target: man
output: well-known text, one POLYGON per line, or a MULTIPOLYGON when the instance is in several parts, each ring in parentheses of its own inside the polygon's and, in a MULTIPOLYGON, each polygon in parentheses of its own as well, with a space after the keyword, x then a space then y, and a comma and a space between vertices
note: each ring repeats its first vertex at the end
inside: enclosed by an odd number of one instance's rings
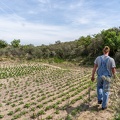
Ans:
POLYGON ((108 99, 109 95, 110 83, 111 77, 114 76, 115 78, 115 74, 116 70, 115 67, 116 67, 114 59, 109 56, 110 48, 107 46, 105 46, 103 50, 103 55, 97 57, 94 62, 94 67, 92 71, 92 74, 91 81, 94 81, 95 77, 94 79, 94 76, 97 69, 97 94, 98 104, 102 104, 102 110, 106 109, 107 107, 108 99))

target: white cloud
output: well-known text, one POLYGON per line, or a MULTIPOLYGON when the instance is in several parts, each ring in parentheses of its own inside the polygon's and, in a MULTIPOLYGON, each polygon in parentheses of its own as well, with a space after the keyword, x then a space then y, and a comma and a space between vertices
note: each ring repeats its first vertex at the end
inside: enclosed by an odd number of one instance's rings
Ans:
POLYGON ((21 39, 21 42, 24 44, 30 44, 30 43, 38 45, 37 44, 41 45, 39 44, 45 44, 54 43, 57 39, 58 41, 58 39, 62 41, 63 39, 63 41, 68 39, 68 37, 70 41, 71 37, 73 38, 74 35, 71 35, 72 31, 67 28, 63 26, 46 25, 31 23, 25 21, 17 22, 8 20, 8 19, 3 18, 1 19, 0 20, 0 24, 1 28, 0 29, 1 33, 0 37, 1 37, 0 39, 3 39, 8 41, 9 42, 14 39, 21 39))
POLYGON ((69 5, 69 9, 73 10, 74 9, 79 9, 84 5, 85 1, 84 0, 80 0, 76 2, 74 0, 74 3, 72 3, 69 5))
POLYGON ((12 41, 14 39, 19 39, 21 40, 21 44, 32 44, 36 45, 47 44, 51 44, 58 40, 61 40, 63 42, 77 39, 78 38, 83 35, 87 35, 91 33, 94 33, 94 31, 99 31, 99 27, 97 30, 96 28, 92 29, 92 32, 90 29, 86 30, 84 29, 80 29, 72 28, 68 26, 56 26, 37 24, 32 23, 24 22, 24 27, 22 24, 6 20, 0 20, 0 24, 1 28, 0 27, 1 35, 0 34, 2 40, 3 39, 7 41, 8 42, 12 41))
POLYGON ((6 41, 10 43, 13 39, 19 39, 21 40, 21 44, 32 44, 36 45, 47 44, 51 44, 58 40, 61 40, 62 42, 69 41, 77 39, 81 36, 91 35, 99 33, 102 30, 110 27, 109 23, 107 26, 107 19, 105 19, 94 22, 96 24, 92 24, 88 25, 88 23, 92 23, 90 19, 91 19, 89 15, 88 16, 79 18, 76 17, 76 21, 74 17, 74 21, 78 22, 78 24, 66 25, 62 26, 58 25, 52 25, 37 23, 28 22, 23 18, 19 16, 18 16, 14 19, 10 16, 4 17, 0 17, 0 39, 6 40, 6 41), (82 24, 85 26, 80 26, 82 24), (85 25, 86 23, 87 25, 87 26, 85 25), (78 25, 79 23, 79 27, 78 25))
POLYGON ((33 14, 33 15, 37 14, 37 11, 30 10, 29 9, 28 14, 33 14))
MULTIPOLYGON (((102 9, 102 8, 103 7, 97 8, 95 3, 93 2, 89 2, 85 0, 80 0, 72 1, 68 2, 64 0, 59 1, 55 0, 38 0, 39 4, 34 3, 35 8, 26 5, 22 7, 25 8, 23 12, 22 9, 16 8, 13 11, 10 6, 8 7, 7 3, 4 5, 7 10, 2 7, 0 9, 3 13, 3 14, 4 15, 0 14, 0 39, 4 39, 8 42, 12 41, 14 39, 21 39, 21 44, 32 44, 37 45, 53 43, 58 40, 65 41, 75 40, 81 36, 96 34, 102 30, 107 29, 111 27, 116 27, 118 26, 120 22, 120 18, 118 10, 112 10, 109 8, 111 7, 102 9), (9 14, 9 10, 11 11, 9 14)), ((97 4, 98 6, 99 7, 99 4, 97 4)))
POLYGON ((43 4, 49 3, 49 0, 39 0, 37 1, 43 4))

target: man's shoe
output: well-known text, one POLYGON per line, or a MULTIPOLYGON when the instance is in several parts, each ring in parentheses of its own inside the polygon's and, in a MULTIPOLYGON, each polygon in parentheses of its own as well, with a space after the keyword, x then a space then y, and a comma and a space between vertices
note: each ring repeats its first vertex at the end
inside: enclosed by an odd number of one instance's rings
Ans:
POLYGON ((105 108, 102 107, 102 110, 108 109, 106 108, 108 107, 103 107, 105 108))
POLYGON ((102 100, 101 100, 97 102, 99 103, 97 104, 102 104, 102 100))

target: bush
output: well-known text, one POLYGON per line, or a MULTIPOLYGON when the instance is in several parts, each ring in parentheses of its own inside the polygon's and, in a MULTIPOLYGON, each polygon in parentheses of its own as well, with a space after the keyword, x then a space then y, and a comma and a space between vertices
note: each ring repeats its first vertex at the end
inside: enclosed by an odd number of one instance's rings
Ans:
POLYGON ((7 115, 11 116, 12 115, 15 113, 12 111, 10 111, 7 115))
POLYGON ((120 66, 120 51, 115 54, 115 59, 117 66, 120 66))
POLYGON ((0 115, 0 119, 2 119, 4 116, 5 115, 0 115))

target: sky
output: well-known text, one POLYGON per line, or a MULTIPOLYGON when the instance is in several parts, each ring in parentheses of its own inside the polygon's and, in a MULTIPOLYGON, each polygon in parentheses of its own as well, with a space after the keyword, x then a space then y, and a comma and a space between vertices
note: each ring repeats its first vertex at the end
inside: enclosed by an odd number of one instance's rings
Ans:
POLYGON ((20 44, 24 45, 28 44, 32 44, 37 46, 42 44, 46 45, 53 44, 57 41, 59 40, 62 42, 74 41, 82 36, 92 35, 97 34, 104 30, 114 27, 119 27, 120 25, 120 0, 0 0, 0 40, 3 40, 9 43, 15 39, 20 39, 20 44))

